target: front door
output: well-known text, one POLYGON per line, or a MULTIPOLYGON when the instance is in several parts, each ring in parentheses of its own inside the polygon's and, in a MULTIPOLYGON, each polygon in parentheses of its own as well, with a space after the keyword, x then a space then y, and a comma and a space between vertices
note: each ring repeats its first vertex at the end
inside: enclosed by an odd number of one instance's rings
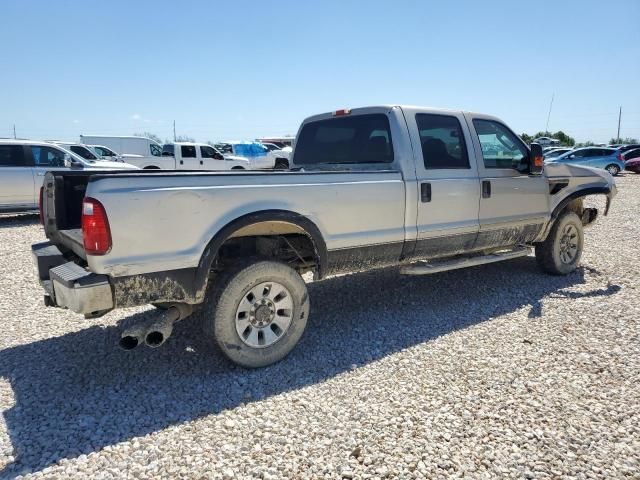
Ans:
POLYGON ((477 168, 470 154, 471 139, 462 114, 451 113, 446 115, 425 113, 408 108, 403 109, 414 147, 418 194, 417 221, 417 241, 413 258, 431 258, 447 256, 472 250, 479 230, 478 213, 480 190, 477 168))
POLYGON ((468 115, 468 122, 475 130, 474 140, 481 185, 480 211, 479 215, 480 229, 476 246, 480 248, 490 248, 530 243, 534 240, 549 218, 549 187, 545 175, 532 175, 518 170, 528 161, 529 150, 517 135, 497 120, 474 115, 468 115))
POLYGON ((24 154, 24 147, 21 145, 0 145, 0 209, 36 208, 38 202, 34 198, 34 184, 33 171, 30 164, 24 154))

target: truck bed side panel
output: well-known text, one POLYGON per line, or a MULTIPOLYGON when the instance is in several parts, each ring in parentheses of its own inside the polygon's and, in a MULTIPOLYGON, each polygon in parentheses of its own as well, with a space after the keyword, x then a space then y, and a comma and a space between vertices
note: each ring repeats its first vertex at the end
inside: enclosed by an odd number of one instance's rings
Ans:
POLYGON ((109 274, 116 277, 158 271, 196 267, 207 244, 220 229, 233 220, 247 214, 267 210, 286 210, 303 215, 316 224, 323 236, 329 254, 357 247, 367 247, 396 244, 400 253, 404 239, 405 187, 399 171, 297 173, 239 173, 108 176, 94 177, 87 187, 87 195, 98 199, 105 207, 110 223, 113 247, 107 255, 87 258, 92 272, 109 274))

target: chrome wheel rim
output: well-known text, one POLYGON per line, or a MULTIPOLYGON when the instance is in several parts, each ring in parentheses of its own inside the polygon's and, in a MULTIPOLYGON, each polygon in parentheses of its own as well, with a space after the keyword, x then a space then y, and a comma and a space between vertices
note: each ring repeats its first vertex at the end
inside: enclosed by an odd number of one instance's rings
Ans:
POLYGON ((610 165, 607 169, 608 172, 612 175, 616 175, 618 172, 618 167, 614 166, 615 165, 610 165))
POLYGON ((245 344, 253 348, 265 348, 272 345, 282 338, 289 328, 293 317, 293 299, 287 288, 278 282, 263 282, 248 289, 243 296, 237 308, 235 321, 237 334, 245 344))
POLYGON ((563 228, 561 237, 560 238, 560 260, 565 264, 571 264, 576 259, 578 252, 578 230, 574 224, 568 224, 563 228))

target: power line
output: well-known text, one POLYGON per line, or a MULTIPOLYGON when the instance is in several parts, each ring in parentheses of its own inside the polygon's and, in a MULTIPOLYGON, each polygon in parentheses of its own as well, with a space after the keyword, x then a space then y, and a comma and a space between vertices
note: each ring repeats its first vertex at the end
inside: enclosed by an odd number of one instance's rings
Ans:
POLYGON ((549 109, 548 116, 546 124, 545 133, 548 134, 548 128, 551 112, 554 99, 554 93, 552 93, 552 96, 549 109))

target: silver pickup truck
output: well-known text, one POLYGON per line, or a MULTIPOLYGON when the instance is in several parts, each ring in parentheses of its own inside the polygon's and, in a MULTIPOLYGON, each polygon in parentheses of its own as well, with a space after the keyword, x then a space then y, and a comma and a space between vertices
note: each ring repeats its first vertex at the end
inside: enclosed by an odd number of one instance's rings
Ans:
POLYGON ((173 323, 193 313, 201 319, 205 331, 231 360, 247 367, 265 366, 283 358, 301 338, 311 308, 303 275, 311 271, 316 280, 340 273, 398 265, 405 274, 427 274, 528 255, 533 248, 541 269, 552 274, 568 274, 576 268, 584 246, 583 227, 596 219, 597 210, 583 207, 583 197, 599 193, 607 197, 605 215, 617 189, 609 172, 568 164, 543 166, 540 145, 527 146, 500 119, 482 114, 400 106, 379 106, 329 112, 306 119, 298 131, 289 172, 188 172, 144 171, 107 173, 73 172, 48 172, 45 179, 42 209, 44 228, 49 241, 32 246, 47 305, 67 308, 94 318, 116 308, 152 304, 158 307, 158 317, 123 332, 120 343, 127 350, 142 343, 159 347, 171 333, 173 323))

